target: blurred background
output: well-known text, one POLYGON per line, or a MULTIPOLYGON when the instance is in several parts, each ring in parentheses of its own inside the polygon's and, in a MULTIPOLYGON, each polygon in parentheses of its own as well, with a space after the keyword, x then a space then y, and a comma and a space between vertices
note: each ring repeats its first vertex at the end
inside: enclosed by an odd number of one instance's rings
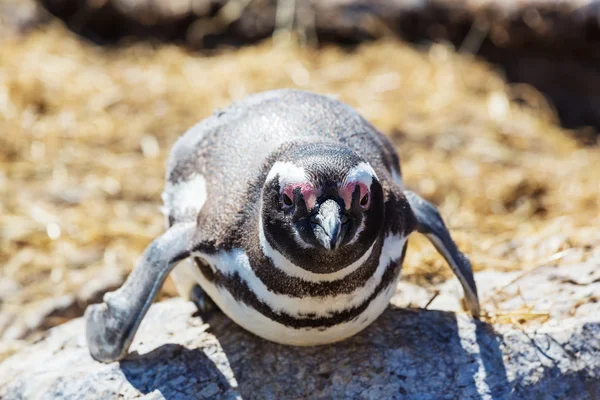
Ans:
MULTIPOLYGON (((597 1, 409 0, 0 0, 0 361, 54 326, 81 315, 88 303, 99 301, 104 293, 119 286, 146 245, 164 230, 160 209, 167 153, 180 134, 214 110, 252 93, 285 86, 338 95, 389 136, 398 147, 406 185, 438 205, 461 249, 470 256, 476 271, 527 271, 549 262, 566 267, 600 255, 600 25, 600 5, 597 1)), ((441 283, 453 275, 427 242, 413 238, 406 259, 403 280, 427 287, 441 283)), ((481 293, 488 320, 524 323, 545 313, 526 303, 522 309, 499 313, 492 294, 481 293)), ((167 281, 160 298, 176 295, 173 284, 167 281)))

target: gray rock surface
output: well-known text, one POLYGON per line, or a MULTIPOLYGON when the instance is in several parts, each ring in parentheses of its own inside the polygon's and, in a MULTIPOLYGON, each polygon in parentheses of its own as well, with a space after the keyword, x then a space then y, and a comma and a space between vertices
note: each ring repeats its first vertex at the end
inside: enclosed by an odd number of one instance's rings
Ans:
MULTIPOLYGON (((474 320, 464 314, 430 309, 402 309, 392 306, 371 326, 359 335, 338 344, 305 348, 284 346, 265 341, 242 330, 220 313, 198 316, 192 303, 176 298, 153 305, 143 323, 126 360, 108 365, 97 363, 90 357, 85 346, 83 320, 77 319, 51 330, 44 339, 24 349, 0 364, 0 399, 58 399, 129 398, 158 399, 221 398, 362 398, 366 399, 399 398, 432 399, 595 399, 600 397, 600 267, 599 258, 581 264, 560 267, 546 266, 522 273, 483 272, 477 276, 485 308, 498 310, 512 322, 492 325, 474 320), (525 323, 531 315, 545 316, 525 323)), ((392 304, 408 304, 402 293, 407 293, 419 303, 428 301, 426 293, 404 282, 392 304)), ((439 298, 454 299, 452 284, 441 285, 439 298)), ((458 303, 454 300, 438 306, 449 308, 458 303)))

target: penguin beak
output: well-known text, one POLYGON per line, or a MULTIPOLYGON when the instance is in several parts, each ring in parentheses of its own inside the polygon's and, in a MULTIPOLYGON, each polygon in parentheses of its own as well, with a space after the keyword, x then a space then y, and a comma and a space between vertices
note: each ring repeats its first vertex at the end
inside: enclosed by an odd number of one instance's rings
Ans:
POLYGON ((343 238, 342 231, 342 215, 340 207, 336 201, 329 199, 320 205, 318 213, 311 217, 311 221, 316 239, 326 250, 335 250, 339 245, 343 238))

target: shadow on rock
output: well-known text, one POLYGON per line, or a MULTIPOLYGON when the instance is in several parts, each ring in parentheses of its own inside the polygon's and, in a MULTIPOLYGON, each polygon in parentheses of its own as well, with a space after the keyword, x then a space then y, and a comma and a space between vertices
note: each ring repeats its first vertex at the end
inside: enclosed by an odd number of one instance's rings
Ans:
POLYGON ((165 399, 170 400, 193 398, 224 398, 233 391, 227 380, 211 360, 199 349, 188 349, 180 345, 172 344, 166 344, 144 355, 133 354, 120 363, 121 370, 131 385, 144 394, 159 391, 165 399))
POLYGON ((210 331, 216 335, 224 350, 244 398, 445 398, 478 399, 484 394, 500 400, 510 390, 497 335, 489 325, 447 312, 389 308, 375 323, 358 335, 339 343, 314 347, 296 347, 280 345, 263 340, 243 330, 226 318, 212 317, 210 331))
POLYGON ((509 383, 500 345, 502 342, 502 336, 496 333, 492 326, 480 321, 476 321, 476 339, 479 350, 479 355, 484 374, 483 380, 485 393, 493 399, 502 399, 507 398, 511 391, 511 387, 509 383))

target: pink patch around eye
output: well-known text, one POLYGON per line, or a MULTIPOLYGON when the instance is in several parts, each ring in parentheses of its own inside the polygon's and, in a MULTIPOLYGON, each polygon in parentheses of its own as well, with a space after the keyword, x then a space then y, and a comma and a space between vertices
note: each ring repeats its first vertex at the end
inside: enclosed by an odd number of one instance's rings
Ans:
POLYGON ((313 186, 307 183, 300 184, 291 184, 285 187, 282 193, 286 195, 294 202, 294 191, 299 188, 308 209, 312 209, 316 204, 317 193, 313 186))
MULTIPOLYGON (((367 187, 364 183, 360 182, 350 182, 340 189, 340 194, 344 201, 346 209, 351 208, 352 202, 352 197, 354 193, 356 186, 358 186, 360 191, 359 200, 359 204, 365 196, 369 192, 367 187)), ((361 204, 361 207, 368 208, 370 204, 370 193, 365 204, 361 204)))

